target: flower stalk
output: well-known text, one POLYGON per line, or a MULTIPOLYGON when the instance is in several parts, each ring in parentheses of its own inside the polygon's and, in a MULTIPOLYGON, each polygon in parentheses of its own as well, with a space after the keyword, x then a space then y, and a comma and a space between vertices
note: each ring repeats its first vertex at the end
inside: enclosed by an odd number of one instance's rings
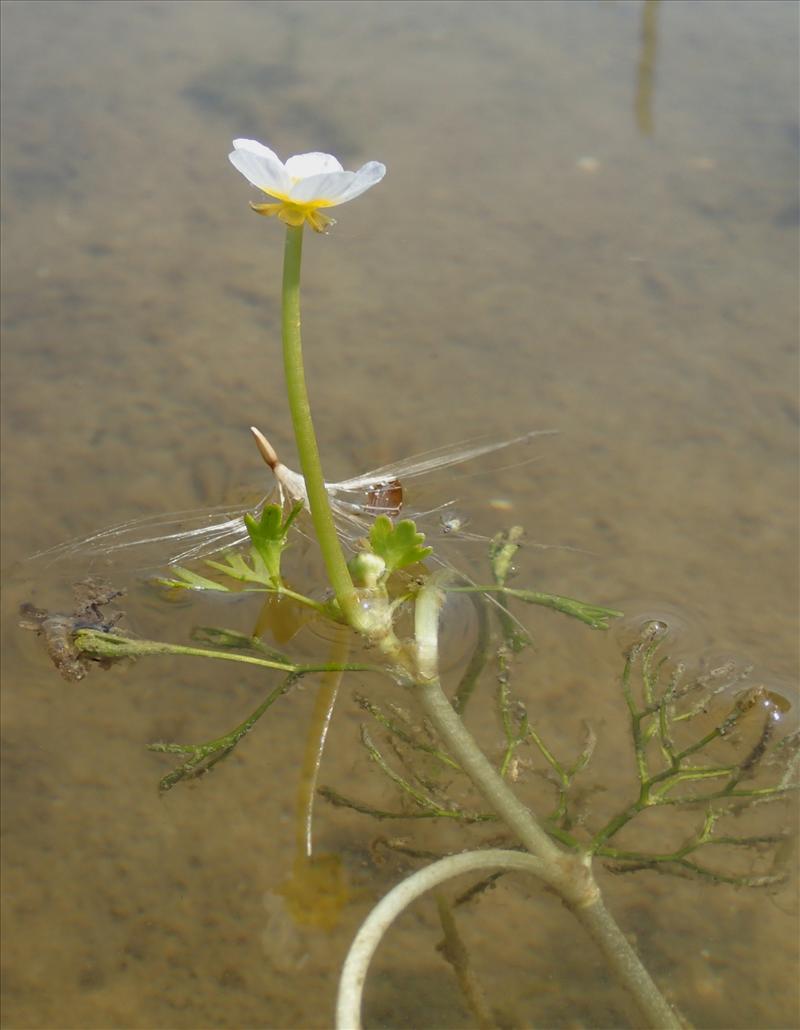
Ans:
POLYGON ((282 295, 282 330, 284 367, 289 405, 300 462, 315 531, 331 586, 348 623, 358 629, 359 613, 356 594, 338 537, 325 485, 307 391, 302 352, 300 300, 300 276, 304 225, 295 226, 287 225, 284 256, 282 295))

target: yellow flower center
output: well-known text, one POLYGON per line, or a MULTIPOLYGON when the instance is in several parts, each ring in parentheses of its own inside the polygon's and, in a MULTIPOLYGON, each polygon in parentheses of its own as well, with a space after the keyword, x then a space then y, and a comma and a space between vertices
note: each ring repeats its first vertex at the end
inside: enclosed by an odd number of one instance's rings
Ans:
POLYGON ((324 233, 329 226, 335 223, 335 220, 321 213, 319 208, 332 206, 330 201, 320 198, 305 202, 298 202, 285 195, 260 187, 266 194, 275 198, 280 202, 260 204, 251 203, 251 208, 258 213, 265 216, 276 216, 286 224, 296 227, 301 226, 306 220, 316 232, 324 233))

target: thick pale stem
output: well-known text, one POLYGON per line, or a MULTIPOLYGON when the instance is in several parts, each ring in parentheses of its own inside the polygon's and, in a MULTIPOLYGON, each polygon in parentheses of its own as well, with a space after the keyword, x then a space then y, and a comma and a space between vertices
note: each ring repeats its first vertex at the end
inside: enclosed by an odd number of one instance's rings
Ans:
POLYGON ((570 906, 571 910, 597 945, 617 979, 628 991, 637 1005, 648 1027, 666 1030, 681 1030, 688 1025, 669 1004, 653 980, 634 949, 608 910, 599 895, 590 905, 579 907, 570 906))
POLYGON ((416 689, 426 714, 433 724, 450 754, 457 761, 487 802, 531 853, 561 869, 565 885, 571 884, 575 897, 579 883, 585 892, 585 900, 590 900, 596 888, 587 879, 587 869, 576 856, 565 854, 555 845, 527 807, 521 802, 485 756, 450 704, 437 679, 416 685, 416 689))
MULTIPOLYGON (((527 872, 538 877, 553 890, 561 892, 561 877, 544 862, 526 853, 489 849, 448 856, 421 869, 396 885, 369 914, 353 941, 341 974, 337 1002, 336 1030, 360 1030, 363 989, 371 959, 380 942, 397 916, 422 894, 453 878, 469 872, 498 870, 527 872)), ((684 1025, 663 998, 618 927, 599 900, 580 911, 573 910, 603 952, 610 966, 633 995, 650 1027, 678 1030, 684 1025)))
POLYGON ((337 534, 324 481, 307 392, 302 354, 300 304, 300 274, 302 251, 303 225, 298 227, 288 226, 284 254, 282 313, 283 356, 288 398, 296 443, 315 530, 330 582, 340 606, 350 624, 358 628, 358 606, 354 588, 337 534))
POLYGON ((554 864, 576 864, 575 873, 583 872, 575 857, 566 855, 555 845, 530 812, 520 801, 485 756, 452 707, 442 689, 438 677, 438 621, 443 595, 440 577, 432 576, 418 594, 415 606, 415 634, 418 645, 418 672, 416 689, 427 715, 433 723, 451 755, 455 758, 490 805, 498 813, 531 853, 554 864))
POLYGON ((522 853, 497 850, 488 850, 450 856, 427 866, 408 877, 392 889, 373 909, 361 927, 351 946, 341 974, 337 1004, 336 1030, 361 1030, 361 999, 370 961, 378 945, 394 919, 420 895, 450 879, 468 872, 504 869, 531 872, 548 882, 548 876, 543 864, 533 856, 522 853))

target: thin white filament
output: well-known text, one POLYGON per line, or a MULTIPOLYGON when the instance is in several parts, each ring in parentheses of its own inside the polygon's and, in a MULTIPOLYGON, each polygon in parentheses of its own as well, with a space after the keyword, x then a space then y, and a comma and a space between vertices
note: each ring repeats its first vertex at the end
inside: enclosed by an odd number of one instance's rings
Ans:
MULTIPOLYGON (((252 507, 221 506, 148 516, 128 521, 82 538, 75 539, 34 554, 30 560, 56 560, 84 555, 104 557, 158 545, 168 552, 155 560, 138 562, 140 568, 173 565, 232 549, 247 541, 248 535, 242 517, 249 511, 258 516, 274 494, 274 490, 252 507)), ((335 518, 343 538, 351 541, 362 535, 375 513, 364 504, 338 497, 343 493, 362 493, 393 479, 405 481, 481 457, 493 452, 553 432, 553 430, 531 432, 505 441, 464 446, 459 445, 433 449, 344 481, 327 483, 335 518)), ((278 462, 275 468, 279 500, 300 501, 307 507, 304 477, 278 462)), ((407 517, 420 518, 431 512, 409 513, 407 517)), ((443 505, 430 511, 441 511, 443 505)))

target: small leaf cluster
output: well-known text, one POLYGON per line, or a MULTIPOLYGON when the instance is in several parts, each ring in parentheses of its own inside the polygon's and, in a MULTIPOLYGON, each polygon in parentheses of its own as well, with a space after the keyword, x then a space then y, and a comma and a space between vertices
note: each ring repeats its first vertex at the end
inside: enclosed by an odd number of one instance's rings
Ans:
MULTIPOLYGON (((223 561, 207 559, 205 565, 234 580, 264 589, 282 592, 285 588, 281 573, 281 561, 283 553, 289 545, 289 529, 302 509, 302 503, 298 502, 285 517, 281 506, 277 504, 266 505, 259 518, 247 512, 244 519, 250 541, 249 551, 246 555, 233 551, 225 553, 223 561)), ((159 585, 170 588, 225 592, 230 590, 229 586, 180 566, 175 566, 175 577, 159 577, 156 581, 159 585)))
POLYGON ((414 522, 408 518, 395 523, 386 515, 382 514, 375 519, 370 531, 369 540, 371 551, 385 562, 387 576, 398 570, 419 564, 432 553, 432 548, 424 545, 425 535, 418 531, 414 522))

